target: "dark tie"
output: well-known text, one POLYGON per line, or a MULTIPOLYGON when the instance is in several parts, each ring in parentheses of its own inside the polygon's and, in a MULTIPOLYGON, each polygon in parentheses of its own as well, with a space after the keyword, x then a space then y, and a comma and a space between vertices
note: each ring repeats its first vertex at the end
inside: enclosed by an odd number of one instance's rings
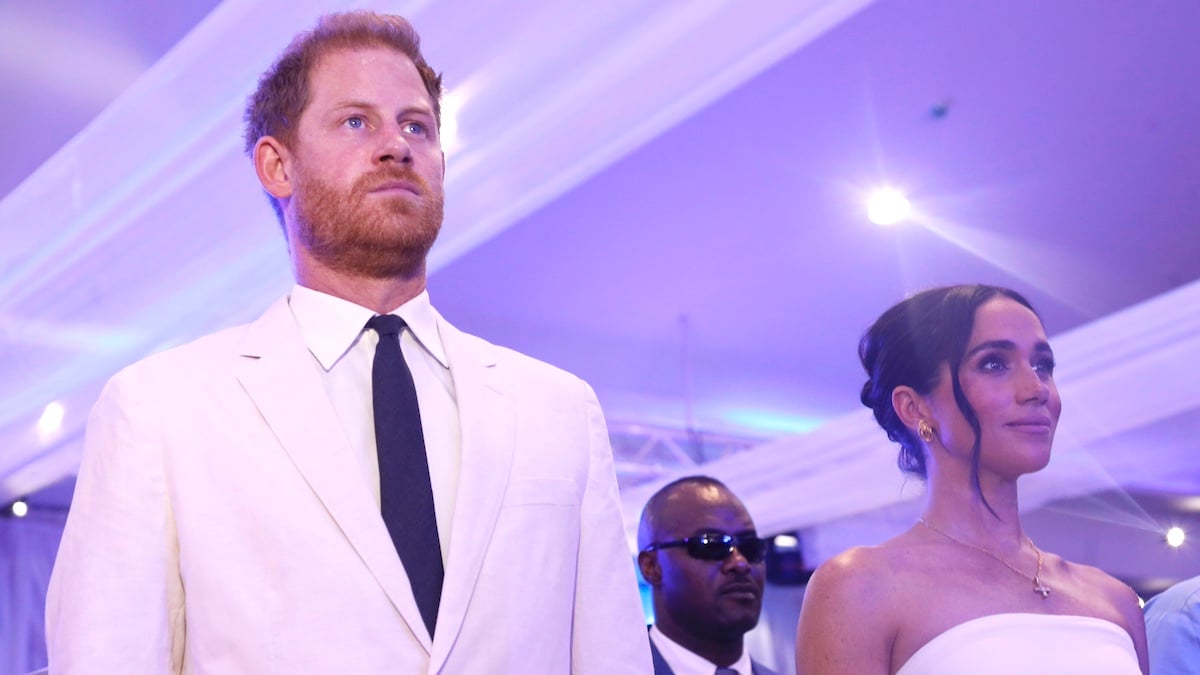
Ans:
POLYGON ((433 497, 416 392, 411 373, 400 351, 399 333, 406 325, 400 317, 391 314, 371 317, 366 328, 375 330, 379 336, 372 368, 372 385, 375 429, 380 479, 381 512, 388 531, 408 576, 422 618, 431 636, 434 632, 444 575, 433 497))
POLYGON ((739 675, 739 672, 735 668, 718 667, 715 671, 715 675, 739 675))

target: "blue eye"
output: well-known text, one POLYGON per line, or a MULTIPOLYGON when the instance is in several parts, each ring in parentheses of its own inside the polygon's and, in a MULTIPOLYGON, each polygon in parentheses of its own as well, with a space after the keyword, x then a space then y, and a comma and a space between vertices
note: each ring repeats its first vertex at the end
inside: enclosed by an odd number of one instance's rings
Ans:
POLYGON ((404 130, 408 133, 416 135, 424 135, 426 131, 426 128, 422 123, 411 121, 404 124, 403 125, 404 130))
POLYGON ((356 117, 351 117, 345 120, 344 124, 349 127, 353 129, 362 129, 365 125, 365 121, 360 117, 354 116, 356 117))

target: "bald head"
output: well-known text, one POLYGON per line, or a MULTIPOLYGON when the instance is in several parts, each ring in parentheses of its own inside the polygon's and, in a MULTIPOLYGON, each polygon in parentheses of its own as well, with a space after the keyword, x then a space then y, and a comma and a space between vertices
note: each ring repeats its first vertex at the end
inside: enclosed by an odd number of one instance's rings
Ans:
POLYGON ((686 518, 689 512, 699 503, 718 504, 727 497, 744 509, 737 497, 719 480, 706 476, 696 475, 678 479, 664 486, 651 496, 644 507, 639 525, 638 536, 638 550, 644 549, 652 543, 662 540, 664 529, 671 529, 666 524, 677 522, 681 517, 686 518))

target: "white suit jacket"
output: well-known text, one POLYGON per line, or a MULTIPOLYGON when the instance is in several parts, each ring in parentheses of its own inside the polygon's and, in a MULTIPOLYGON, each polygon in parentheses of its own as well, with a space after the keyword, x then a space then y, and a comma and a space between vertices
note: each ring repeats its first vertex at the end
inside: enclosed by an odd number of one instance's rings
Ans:
POLYGON ((346 438, 284 299, 254 323, 224 331, 140 361, 111 379, 92 412, 77 487, 47 597, 47 628, 50 671, 54 673, 502 673, 650 673, 651 667, 633 567, 624 535, 606 427, 593 391, 576 376, 462 333, 437 316, 454 383, 461 424, 461 470, 435 639, 430 639, 377 506, 357 470, 346 438))

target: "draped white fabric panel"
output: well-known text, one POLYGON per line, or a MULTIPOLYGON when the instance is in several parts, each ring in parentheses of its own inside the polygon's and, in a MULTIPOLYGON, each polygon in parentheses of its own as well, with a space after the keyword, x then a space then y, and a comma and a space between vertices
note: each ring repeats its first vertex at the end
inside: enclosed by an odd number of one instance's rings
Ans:
POLYGON ((809 0, 756 4, 751 12, 740 2, 653 2, 626 0, 579 5, 546 0, 489 3, 458 0, 226 0, 83 131, 0 204, 0 347, 21 357, 0 360, 0 503, 50 483, 74 469, 86 413, 106 377, 145 354, 256 315, 288 285, 290 276, 282 238, 241 148, 241 115, 245 99, 276 53, 322 12, 364 7, 406 15, 421 32, 428 60, 446 74, 447 221, 431 259, 431 271, 447 263, 869 4, 870 0, 809 0), (32 431, 43 406, 57 400, 67 408, 62 430, 46 438, 32 431))

